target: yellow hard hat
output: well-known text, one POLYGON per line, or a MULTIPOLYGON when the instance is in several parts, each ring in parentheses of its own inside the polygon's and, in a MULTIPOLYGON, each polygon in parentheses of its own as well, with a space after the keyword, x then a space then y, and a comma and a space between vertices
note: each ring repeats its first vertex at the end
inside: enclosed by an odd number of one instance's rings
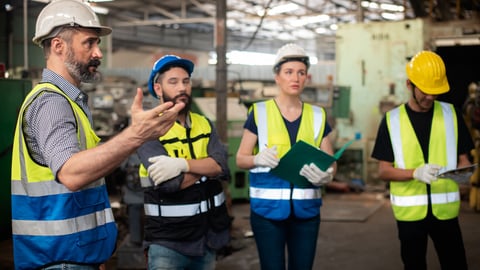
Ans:
POLYGON ((445 93, 449 91, 450 87, 447 79, 445 66, 443 61, 440 56, 433 52, 429 51, 421 51, 414 56, 406 66, 406 71, 408 79, 423 92, 430 95, 437 95, 445 93))

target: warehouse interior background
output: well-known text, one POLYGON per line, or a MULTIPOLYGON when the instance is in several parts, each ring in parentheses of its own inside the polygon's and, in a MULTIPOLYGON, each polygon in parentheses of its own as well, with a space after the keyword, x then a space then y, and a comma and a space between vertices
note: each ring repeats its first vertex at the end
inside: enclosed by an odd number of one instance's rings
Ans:
MULTIPOLYGON (((476 0, 298 0, 291 1, 272 0, 93 0, 89 1, 103 23, 113 28, 113 34, 103 38, 101 44, 104 54, 100 69, 104 80, 94 85, 84 85, 83 89, 89 94, 97 133, 106 141, 128 124, 130 106, 136 87, 144 87, 146 107, 155 105, 156 101, 149 95, 146 83, 153 63, 164 54, 175 54, 192 60, 196 65, 193 75, 195 108, 215 122, 223 141, 228 145, 232 180, 229 186, 232 200, 248 200, 248 173, 236 168, 234 157, 240 138, 248 106, 252 102, 274 96, 277 90, 273 80, 272 65, 276 50, 286 43, 294 42, 305 48, 312 61, 309 82, 303 94, 304 100, 326 107, 330 123, 334 129, 337 149, 360 134, 361 139, 352 144, 339 162, 338 182, 360 189, 369 184, 378 185, 379 181, 376 176, 377 162, 369 157, 378 125, 384 113, 390 108, 406 101, 409 96, 405 86, 405 64, 419 50, 434 50, 445 60, 451 92, 438 97, 462 109, 469 100, 477 107, 476 99, 480 97, 480 16, 480 2, 476 0)), ((10 151, 17 111, 25 95, 40 78, 44 63, 42 51, 31 40, 34 35, 36 17, 49 0, 0 0, 0 90, 5 103, 2 107, 0 142, 2 187, 0 191, 1 235, 9 235, 10 207, 10 151)), ((111 194, 120 196, 119 204, 137 205, 142 203, 136 171, 139 162, 133 155, 111 178, 111 194)), ((480 192, 476 186, 468 187, 469 203, 474 210, 480 210, 480 192)), ((478 149, 480 140, 479 131, 472 128, 471 132, 478 149)))

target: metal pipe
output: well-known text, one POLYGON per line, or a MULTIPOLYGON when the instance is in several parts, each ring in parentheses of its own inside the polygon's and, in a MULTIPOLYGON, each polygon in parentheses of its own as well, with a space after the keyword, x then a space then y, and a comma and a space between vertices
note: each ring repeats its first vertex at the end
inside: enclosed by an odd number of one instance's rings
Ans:
POLYGON ((29 1, 25 0, 23 2, 23 21, 24 41, 24 70, 27 71, 28 71, 29 67, 28 58, 28 2, 29 1))
POLYGON ((226 0, 218 0, 216 3, 216 17, 214 41, 217 55, 216 74, 216 81, 215 85, 216 95, 216 124, 220 139, 225 145, 228 139, 227 128, 227 90, 227 75, 226 52, 226 0))

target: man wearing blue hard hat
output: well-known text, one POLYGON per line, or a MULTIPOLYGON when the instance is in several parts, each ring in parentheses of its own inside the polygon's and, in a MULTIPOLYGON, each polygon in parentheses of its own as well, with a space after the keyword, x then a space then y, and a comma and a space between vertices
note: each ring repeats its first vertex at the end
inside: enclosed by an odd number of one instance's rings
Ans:
POLYGON ((173 55, 165 55, 154 63, 149 79, 148 85, 151 95, 163 102, 185 103, 185 107, 177 116, 176 122, 168 132, 157 140, 144 143, 137 151, 142 163, 139 172, 144 193, 145 225, 145 254, 147 255, 148 269, 215 269, 216 251, 227 245, 229 238, 230 218, 228 214, 221 180, 228 180, 227 150, 221 142, 211 121, 204 116, 190 111, 192 100, 192 92, 191 75, 195 65, 189 60, 173 55))

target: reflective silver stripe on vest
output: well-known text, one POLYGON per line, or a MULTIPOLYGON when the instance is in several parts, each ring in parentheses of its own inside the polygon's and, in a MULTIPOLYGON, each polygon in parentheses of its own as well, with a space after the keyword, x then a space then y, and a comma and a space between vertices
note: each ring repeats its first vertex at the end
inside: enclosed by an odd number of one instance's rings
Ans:
POLYGON ((390 127, 391 131, 390 133, 392 145, 394 156, 394 158, 398 168, 400 168, 405 169, 405 165, 403 153, 402 148, 401 136, 400 127, 400 112, 399 108, 394 108, 390 113, 390 127))
MULTIPOLYGON (((73 193, 62 184, 58 183, 57 181, 51 180, 52 181, 33 182, 29 182, 28 185, 24 185, 23 181, 11 181, 12 187, 12 195, 20 195, 36 197, 61 194, 69 193, 73 193)), ((81 189, 82 190, 86 190, 90 188, 99 187, 105 185, 105 180, 106 179, 102 178, 98 180, 81 189)))
POLYGON ((13 225, 12 227, 13 235, 45 236, 57 236, 71 234, 78 232, 90 230, 102 225, 109 223, 114 222, 114 217, 111 208, 106 209, 90 214, 69 219, 61 220, 52 220, 46 221, 36 220, 32 221, 20 220, 12 220, 13 225))
MULTIPOLYGON (((58 181, 50 180, 52 181, 33 182, 29 182, 26 188, 23 181, 11 181, 11 189, 12 195, 20 195, 36 197, 43 196, 62 194, 71 193, 64 185, 57 182, 58 181)), ((87 189, 96 187, 103 186, 105 181, 103 177, 101 179, 94 182, 81 189, 86 191, 87 189)))
MULTIPOLYGON (((396 195, 397 196, 391 196, 391 201, 394 205, 403 207, 416 206, 427 205, 428 201, 427 195, 404 196, 400 196, 396 195)), ((443 204, 460 201, 460 197, 459 192, 448 192, 450 193, 432 194, 431 195, 432 204, 443 204)))
POLYGON ((258 119, 257 128, 258 138, 259 152, 266 148, 267 148, 268 142, 268 134, 267 115, 266 104, 265 102, 261 102, 257 104, 257 113, 258 119))
POLYGON ((151 179, 150 181, 150 177, 146 176, 148 177, 140 177, 140 181, 141 187, 147 188, 148 187, 152 187, 153 185, 151 179))
MULTIPOLYGON (((146 216, 178 217, 194 216, 198 214, 206 212, 213 207, 210 205, 208 200, 204 200, 199 203, 188 204, 178 205, 167 205, 147 204, 149 203, 144 204, 144 208, 146 216)), ((225 201, 225 196, 223 192, 222 192, 213 197, 214 203, 214 207, 218 207, 222 205, 225 201)))
POLYGON ((323 136, 323 134, 320 134, 320 130, 323 124, 322 112, 320 108, 321 107, 313 106, 312 105, 314 115, 313 116, 314 131, 314 135, 315 141, 317 141, 319 136, 323 136))
POLYGON ((408 206, 412 206, 427 205, 428 203, 428 196, 426 195, 405 196, 392 195, 391 197, 391 201, 393 205, 406 207, 408 206))
MULTIPOLYGON (((260 102, 256 104, 257 108, 257 121, 258 119, 257 127, 259 152, 267 148, 268 142, 268 133, 267 116, 266 103, 264 102, 260 102)), ((268 172, 272 169, 268 167, 255 167, 250 170, 250 171, 255 173, 268 172)))
POLYGON ((442 109, 445 121, 446 139, 446 145, 447 165, 445 166, 447 170, 455 169, 457 165, 457 146, 455 134, 455 127, 453 117, 453 112, 449 104, 442 102, 440 102, 442 109))
MULTIPOLYGON (((262 188, 250 187, 250 197, 253 198, 265 199, 278 200, 290 200, 291 190, 289 189, 284 189, 262 188)), ((311 199, 317 199, 321 198, 321 189, 293 189, 292 199, 300 200, 311 199)))
POLYGON ((432 205, 433 204, 443 204, 455 202, 460 201, 460 196, 459 192, 447 192, 449 193, 431 194, 432 205))

